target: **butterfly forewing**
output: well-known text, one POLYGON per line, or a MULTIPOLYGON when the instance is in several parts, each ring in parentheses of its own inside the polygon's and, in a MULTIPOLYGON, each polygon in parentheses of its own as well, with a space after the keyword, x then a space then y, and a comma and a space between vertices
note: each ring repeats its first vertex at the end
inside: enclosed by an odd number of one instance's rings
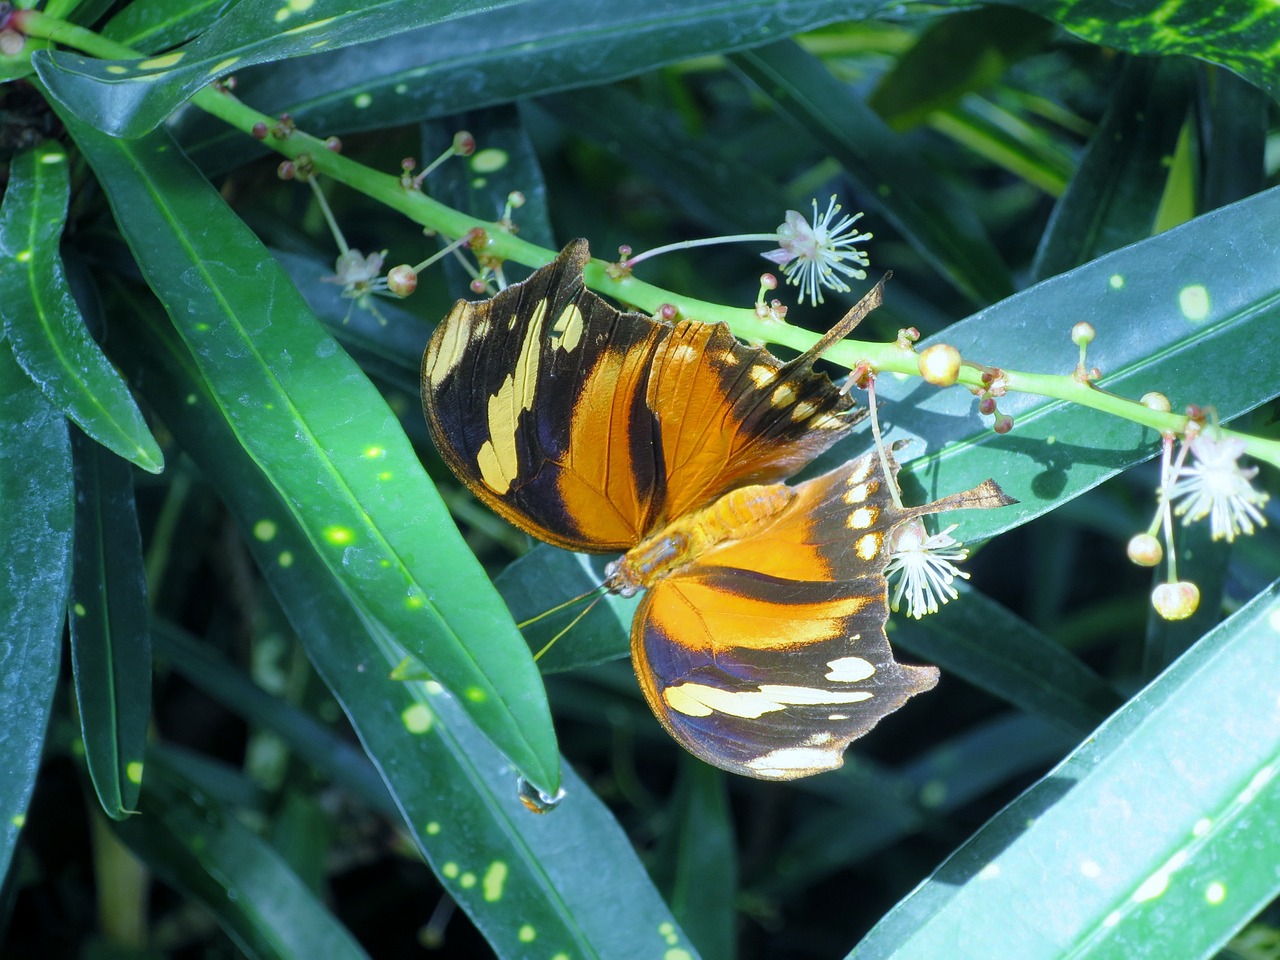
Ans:
POLYGON ((583 287, 581 271, 588 258, 585 241, 577 241, 527 280, 480 304, 460 301, 436 331, 423 358, 422 377, 424 410, 438 449, 452 468, 482 500, 521 528, 560 547, 597 552, 625 550, 658 527, 740 485, 783 479, 845 434, 855 422, 852 402, 806 362, 784 364, 763 349, 740 344, 725 325, 682 321, 673 325, 636 313, 622 313, 583 287))

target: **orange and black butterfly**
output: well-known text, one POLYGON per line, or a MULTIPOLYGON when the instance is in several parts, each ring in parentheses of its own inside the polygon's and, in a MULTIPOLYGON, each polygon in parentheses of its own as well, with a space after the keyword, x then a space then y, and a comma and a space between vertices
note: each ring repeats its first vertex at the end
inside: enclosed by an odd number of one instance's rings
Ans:
POLYGON ((685 320, 671 323, 612 307, 582 284, 588 245, 579 239, 528 279, 479 304, 459 300, 431 338, 421 365, 424 409, 436 446, 452 469, 482 501, 515 525, 550 544, 576 551, 625 553, 607 568, 607 589, 627 596, 646 589, 632 626, 633 665, 647 701, 665 728, 694 755, 723 769, 759 778, 790 779, 839 767, 845 747, 912 696, 936 685, 937 668, 897 664, 886 640, 888 546, 896 526, 914 517, 960 507, 991 507, 1010 502, 991 481, 963 494, 919 507, 895 507, 880 459, 874 452, 795 487, 781 482, 846 434, 864 413, 812 363, 881 301, 879 285, 814 347, 788 363, 736 339, 725 325, 685 320))

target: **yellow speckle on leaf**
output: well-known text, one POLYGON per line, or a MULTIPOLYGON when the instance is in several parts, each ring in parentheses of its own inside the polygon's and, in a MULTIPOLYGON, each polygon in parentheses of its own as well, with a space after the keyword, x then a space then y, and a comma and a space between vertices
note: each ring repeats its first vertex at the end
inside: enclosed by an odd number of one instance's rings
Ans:
POLYGON ((140 760, 127 763, 125 771, 127 779, 132 783, 136 785, 140 785, 142 781, 143 769, 143 764, 140 760))
POLYGON ((1184 287, 1179 294, 1179 304, 1181 311, 1186 319, 1193 322, 1201 322, 1208 317, 1210 310, 1210 298, 1207 290, 1203 285, 1195 284, 1184 287))
POLYGON ((441 826, 439 822, 435 821, 431 821, 426 824, 425 829, 425 833, 429 836, 435 836, 439 834, 441 830, 441 826))
POLYGON ((12 826, 21 829, 25 824, 25 814, 21 813, 12 816, 10 821, 12 826))
POLYGON ((25 249, 20 251, 15 255, 15 259, 24 263, 32 261, 33 254, 30 249, 25 249))
POLYGON ((387 452, 385 448, 377 445, 370 445, 363 451, 363 456, 368 459, 380 459, 385 457, 387 452))
POLYGON ((167 69, 175 65, 182 60, 185 55, 183 52, 180 51, 140 61, 138 65, 141 70, 160 70, 167 69))
POLYGON ((353 102, 356 108, 361 109, 366 109, 372 104, 373 100, 372 96, 368 92, 363 92, 355 96, 353 102))
POLYGON ((76 616, 81 617, 86 615, 87 611, 83 604, 78 602, 74 604, 73 609, 76 616))
POLYGON ((1125 278, 1119 274, 1113 274, 1108 281, 1110 288, 1117 290, 1122 289, 1126 283, 1125 278))
POLYGON ((432 712, 425 704, 415 703, 406 708, 401 715, 404 726, 411 734, 426 734, 431 729, 434 719, 432 712))
POLYGON ((488 902, 495 902, 501 899, 506 878, 508 874, 508 868, 504 861, 494 861, 490 865, 485 874, 483 881, 483 897, 488 902))
POLYGON ((351 528, 340 525, 332 525, 324 529, 323 535, 327 541, 336 546, 344 546, 353 542, 355 538, 354 532, 351 528))
POLYGON ((455 879, 460 873, 460 869, 457 863, 450 861, 442 865, 441 872, 446 879, 455 879))
POLYGON ((532 943, 536 938, 537 934, 535 928, 528 924, 524 924, 519 929, 517 934, 519 942, 526 943, 532 943))
POLYGON ((130 71, 126 67, 116 64, 111 64, 106 67, 106 72, 116 75, 121 75, 126 74, 130 71))
POLYGON ((486 701, 488 697, 487 693, 483 689, 473 686, 467 688, 465 692, 466 699, 474 703, 481 703, 486 701))
POLYGON ((1226 894, 1225 886, 1221 882, 1215 881, 1208 884, 1205 893, 1205 899, 1209 904, 1216 905, 1224 901, 1226 894))
POLYGON ((475 874, 470 872, 463 872, 459 878, 459 884, 464 889, 469 889, 475 885, 477 881, 475 874))
POLYGON ((208 71, 208 75, 212 76, 216 76, 224 73, 237 63, 241 59, 238 55, 220 61, 216 64, 208 71))
POLYGON ((256 539, 260 541, 265 542, 272 540, 276 535, 278 531, 278 526, 273 520, 267 519, 263 519, 254 524, 253 533, 256 539))
POLYGON ((485 174, 491 174, 504 168, 508 163, 510 158, 507 151, 496 148, 486 148, 478 151, 471 158, 471 168, 478 173, 485 174))
POLYGON ((278 556, 277 561, 279 566, 283 568, 287 568, 291 567, 294 559, 293 555, 291 551, 282 551, 278 556))

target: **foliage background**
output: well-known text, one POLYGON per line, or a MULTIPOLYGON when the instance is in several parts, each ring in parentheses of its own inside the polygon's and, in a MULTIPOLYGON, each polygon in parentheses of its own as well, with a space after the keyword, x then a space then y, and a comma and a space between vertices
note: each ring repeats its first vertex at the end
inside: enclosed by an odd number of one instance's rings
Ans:
MULTIPOLYGON (((278 158, 246 133, 253 117, 201 85, 234 68, 240 101, 317 136, 342 135, 350 165, 326 156, 322 181, 351 245, 417 263, 438 244, 420 231, 497 218, 510 189, 528 197, 505 253, 531 267, 570 237, 589 236, 597 255, 718 233, 765 230, 833 193, 867 215, 874 269, 894 270, 888 302, 858 335, 885 341, 910 324, 986 363, 1059 375, 1075 367, 1070 324, 1094 322, 1103 386, 1132 398, 1156 388, 1274 439, 1280 267, 1275 10, 1189 1, 1142 14, 1119 2, 933 6, 809 1, 605 5, 585 0, 382 4, 53 0, 20 54, 0 58, 7 188, 0 214, 0 499, 4 528, 0 652, 5 957, 314 956, 693 957, 1274 957, 1280 868, 1280 604, 1275 526, 1228 546, 1193 528, 1180 537, 1179 569, 1205 596, 1196 618, 1172 626, 1150 617, 1151 575, 1124 562, 1123 543, 1150 521, 1156 432, 1059 401, 1011 395, 1014 433, 994 438, 967 392, 884 381, 893 431, 925 440, 909 468, 908 495, 935 496, 995 475, 1022 506, 967 522, 966 541, 1000 534, 974 558, 972 589, 941 615, 890 634, 904 656, 941 664, 944 683, 854 746, 841 772, 782 786, 725 777, 685 757, 647 713, 625 662, 625 604, 593 614, 544 660, 546 693, 489 580, 520 617, 585 588, 599 564, 533 545, 467 499, 431 449, 418 411, 416 367, 432 324, 467 287, 457 270, 427 272, 411 301, 379 304, 385 325, 323 283, 337 253, 308 188, 276 179, 278 158), (402 156, 433 158, 464 127, 489 151, 445 165, 426 182, 438 209, 395 186, 402 156), (516 799, 518 774, 554 792, 562 752, 565 801, 539 818, 516 799), (387 677, 407 653, 419 657, 444 686, 387 677), (182 57, 133 64, 100 37, 153 56, 190 41, 182 57), (50 35, 94 57, 42 51, 50 35)), ((640 272, 662 298, 749 305, 762 265, 745 246, 660 258, 640 272)), ((834 296, 821 309, 793 306, 788 320, 821 331, 842 309, 834 296)), ((1265 463, 1257 482, 1276 493, 1276 471, 1265 463)))

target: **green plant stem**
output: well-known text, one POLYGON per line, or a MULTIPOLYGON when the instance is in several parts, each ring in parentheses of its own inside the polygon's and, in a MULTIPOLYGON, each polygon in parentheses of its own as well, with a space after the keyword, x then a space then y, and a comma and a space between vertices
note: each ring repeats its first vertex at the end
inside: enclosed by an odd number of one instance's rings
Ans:
MULTIPOLYGON (((197 106, 250 136, 260 123, 269 130, 264 144, 287 158, 309 162, 314 173, 329 176, 392 208, 430 231, 458 239, 477 227, 485 233, 484 247, 475 251, 485 257, 537 267, 552 261, 555 252, 524 241, 494 223, 474 218, 403 185, 400 176, 381 173, 329 150, 320 138, 294 129, 282 137, 276 136, 277 120, 249 107, 213 84, 198 91, 191 99, 197 106)), ((819 335, 773 319, 761 319, 753 309, 728 306, 674 294, 630 276, 616 279, 608 275, 604 261, 592 260, 584 272, 585 282, 592 288, 652 314, 669 303, 683 316, 728 324, 736 335, 748 341, 781 344, 802 352, 814 344, 819 335)), ((1185 415, 1159 412, 1064 375, 1049 375, 1002 369, 1007 391, 1028 393, 1077 404, 1141 424, 1154 430, 1181 435, 1189 423, 1185 415)), ((103 58, 136 59, 142 54, 83 28, 31 11, 24 11, 19 29, 31 36, 43 37, 103 58)), ((824 358, 852 369, 861 362, 880 373, 920 376, 916 353, 895 341, 886 343, 846 340, 826 351, 824 358)), ((1223 429, 1224 435, 1244 440, 1247 454, 1280 468, 1280 442, 1223 429)), ((957 381, 960 386, 982 390, 981 372, 965 365, 957 381)))

